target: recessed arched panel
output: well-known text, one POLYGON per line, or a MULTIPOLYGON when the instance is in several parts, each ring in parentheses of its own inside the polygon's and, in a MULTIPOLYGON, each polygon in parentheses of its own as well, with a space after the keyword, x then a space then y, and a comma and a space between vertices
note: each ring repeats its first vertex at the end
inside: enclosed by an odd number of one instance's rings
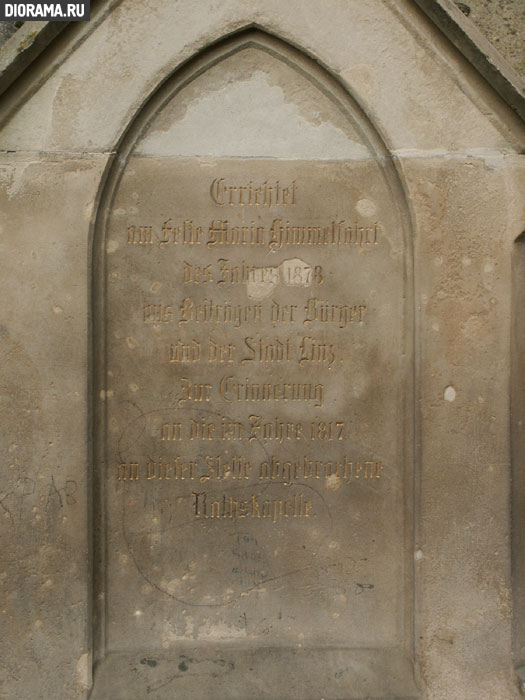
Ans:
POLYGON ((407 207, 390 157, 366 116, 324 68, 278 39, 254 30, 234 36, 204 52, 161 86, 134 121, 120 147, 102 199, 95 244, 95 419, 97 464, 95 529, 97 625, 95 638, 98 661, 94 697, 125 697, 135 685, 159 698, 170 698, 177 688, 184 698, 415 697, 412 676, 412 574, 413 376, 412 271, 407 207))

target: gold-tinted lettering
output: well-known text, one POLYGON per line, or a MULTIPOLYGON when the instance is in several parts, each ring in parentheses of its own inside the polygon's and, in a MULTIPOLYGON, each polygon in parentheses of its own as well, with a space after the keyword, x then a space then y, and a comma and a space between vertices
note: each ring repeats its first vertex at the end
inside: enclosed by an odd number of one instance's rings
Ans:
POLYGON ((143 305, 143 322, 146 324, 150 324, 169 323, 173 321, 173 310, 172 306, 160 304, 143 305))
POLYGON ((237 500, 231 495, 214 496, 205 491, 199 492, 193 491, 192 496, 192 509, 194 517, 198 519, 230 520, 247 518, 270 521, 274 525, 283 520, 302 518, 308 518, 312 516, 313 503, 301 493, 296 493, 288 499, 262 499, 256 494, 251 494, 247 499, 237 500))
POLYGON ((190 426, 190 440, 212 440, 214 437, 214 433, 215 427, 213 422, 207 422, 203 417, 199 420, 192 419, 190 426))
POLYGON ((365 313, 367 309, 366 305, 352 305, 354 306, 334 304, 315 298, 311 298, 305 303, 303 324, 306 325, 314 323, 323 323, 336 325, 342 329, 353 323, 363 323, 365 313))
POLYGON ((183 263, 184 266, 183 271, 183 280, 184 284, 193 284, 195 285, 213 283, 213 276, 212 265, 200 266, 193 265, 184 260, 183 263))
POLYGON ((221 344, 217 343, 210 337, 208 348, 208 363, 215 364, 233 363, 233 354, 236 347, 232 344, 221 344))
POLYGON ((280 323, 286 323, 295 324, 295 317, 298 307, 297 305, 282 305, 272 299, 271 310, 271 321, 273 325, 280 323))
POLYGON ((221 424, 221 439, 225 441, 239 441, 243 439, 243 427, 242 423, 230 420, 230 419, 223 417, 221 424))
POLYGON ((120 481, 127 481, 125 480, 134 481, 139 480, 139 463, 119 463, 117 466, 117 480, 120 481))
POLYGON ((167 225, 173 220, 171 219, 166 220, 161 227, 162 237, 159 242, 159 248, 161 248, 165 245, 171 244, 176 245, 179 243, 179 239, 181 235, 181 226, 173 226, 167 225))
POLYGON ((201 358, 201 347, 199 342, 194 339, 190 343, 186 343, 179 341, 169 346, 169 362, 174 363, 183 364, 198 363, 201 358))
POLYGON ((220 206, 227 204, 231 206, 261 206, 266 207, 296 205, 297 186, 295 180, 284 188, 278 180, 271 184, 266 180, 260 186, 255 187, 253 181, 240 185, 234 185, 226 184, 225 178, 215 178, 210 185, 210 196, 212 201, 220 206))
POLYGON ((233 304, 231 301, 227 300, 220 304, 215 303, 212 299, 204 299, 201 303, 197 303, 193 298, 187 297, 182 300, 179 309, 179 319, 178 323, 179 327, 189 323, 200 324, 228 324, 235 328, 239 328, 243 325, 262 322, 262 304, 257 304, 251 305, 233 304))
POLYGON ((153 245, 153 226, 127 226, 128 241, 127 239, 128 245, 153 245))
POLYGON ((325 364, 330 370, 335 361, 334 344, 323 342, 309 336, 303 337, 299 347, 300 356, 298 362, 299 366, 303 367, 308 364, 325 364))
POLYGON ((291 341, 288 337, 284 342, 277 338, 269 340, 260 337, 244 337, 244 343, 246 350, 244 357, 239 361, 243 365, 250 362, 265 363, 279 363, 288 362, 291 357, 291 341))
POLYGON ((235 376, 223 376, 219 383, 219 396, 229 403, 240 402, 269 401, 274 402, 310 402, 314 405, 320 407, 324 404, 324 384, 278 382, 280 383, 259 383, 251 382, 248 378, 239 381, 235 376))
POLYGON ((161 426, 161 441, 182 441, 182 423, 163 423, 161 426))
POLYGON ((212 388, 212 384, 195 383, 187 378, 181 378, 181 386, 180 388, 182 396, 178 400, 179 405, 187 401, 194 402, 208 402, 211 400, 210 395, 212 388))

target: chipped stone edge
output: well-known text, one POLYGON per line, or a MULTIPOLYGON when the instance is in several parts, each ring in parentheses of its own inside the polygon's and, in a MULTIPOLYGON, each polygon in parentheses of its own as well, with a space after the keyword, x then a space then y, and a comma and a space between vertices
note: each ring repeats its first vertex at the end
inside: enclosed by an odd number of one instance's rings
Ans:
POLYGON ((0 95, 4 92, 22 73, 70 23, 66 22, 46 22, 30 21, 23 24, 5 43, 0 50, 0 95))
POLYGON ((525 81, 497 50, 481 32, 473 22, 465 16, 452 0, 412 0, 461 53, 477 70, 515 113, 525 120, 525 81))
MULTIPOLYGON (((27 22, 0 47, 0 95, 6 92, 46 50, 50 52, 48 69, 43 71, 43 79, 35 80, 34 76, 30 78, 31 87, 22 90, 17 102, 24 102, 70 54, 86 37, 90 35, 107 16, 123 0, 91 0, 90 20, 79 22, 41 22, 37 21, 27 22), (63 37, 64 42, 60 43, 63 37)), ((7 110, 1 121, 9 118, 11 112, 7 110)))

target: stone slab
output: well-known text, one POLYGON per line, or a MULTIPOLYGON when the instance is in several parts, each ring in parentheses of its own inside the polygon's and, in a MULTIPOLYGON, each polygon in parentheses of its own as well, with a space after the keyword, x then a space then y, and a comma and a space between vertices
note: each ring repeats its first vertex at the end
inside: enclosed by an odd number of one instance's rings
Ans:
POLYGON ((150 14, 138 0, 124 0, 76 43, 65 40, 60 56, 45 51, 4 100, 1 164, 3 411, 1 606, 2 621, 0 695, 24 700, 76 700, 142 696, 233 697, 418 698, 438 699, 518 698, 523 594, 519 537, 512 540, 510 497, 514 496, 514 532, 520 521, 520 452, 520 242, 524 227, 522 129, 511 109, 411 2, 330 0, 321 19, 318 5, 308 2, 157 3, 150 14), (335 306, 338 322, 307 318, 311 298, 335 306), (271 479, 272 456, 278 477, 284 464, 306 459, 307 477, 271 479), (287 383, 301 385, 299 401, 284 401, 287 383), (249 401, 232 400, 233 392, 255 386, 249 401), (343 440, 330 439, 330 423, 343 423, 343 440), (271 385, 271 401, 257 399, 260 385, 271 385), (304 358, 305 338, 316 341, 314 354, 304 358), (305 245, 305 237, 326 236, 329 243, 305 245), (262 434, 251 416, 265 417, 267 435, 262 434), (264 244, 245 244, 254 229, 264 244), (313 447, 303 451, 305 428, 313 447))

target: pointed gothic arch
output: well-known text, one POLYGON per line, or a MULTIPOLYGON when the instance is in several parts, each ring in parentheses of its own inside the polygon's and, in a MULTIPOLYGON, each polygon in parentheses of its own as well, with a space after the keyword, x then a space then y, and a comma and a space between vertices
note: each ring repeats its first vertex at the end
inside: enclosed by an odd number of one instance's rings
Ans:
MULTIPOLYGON (((118 145, 100 190, 98 211, 93 231, 92 299, 93 321, 91 338, 92 358, 92 424, 94 432, 93 466, 93 561, 94 581, 93 604, 95 625, 93 638, 95 671, 94 698, 105 687, 114 671, 115 654, 107 656, 107 630, 111 604, 107 591, 108 543, 111 539, 107 522, 108 499, 105 479, 113 458, 108 455, 106 440, 108 425, 108 403, 97 399, 111 394, 107 376, 108 349, 107 236, 112 212, 126 168, 138 144, 164 109, 176 101, 181 92, 212 69, 250 49, 259 51, 292 69, 315 88, 351 126, 366 147, 381 179, 397 224, 403 262, 399 272, 403 288, 400 338, 403 370, 401 412, 404 416, 400 432, 401 476, 403 508, 412 517, 403 520, 403 574, 406 599, 399 603, 399 617, 403 640, 398 650, 376 649, 366 663, 377 663, 385 669, 387 683, 395 683, 395 676, 407 695, 413 691, 414 598, 412 546, 414 539, 414 500, 416 492, 414 481, 417 473, 415 439, 418 418, 414 418, 416 382, 413 288, 412 235, 409 209, 401 177, 395 160, 378 131, 368 118, 362 108, 328 69, 298 48, 258 27, 248 26, 200 51, 171 74, 151 93, 127 127, 118 145)), ((159 581, 153 587, 175 600, 179 600, 159 581)), ((376 690, 385 682, 383 678, 374 682, 376 690)), ((214 607, 222 603, 205 604, 214 607)))

